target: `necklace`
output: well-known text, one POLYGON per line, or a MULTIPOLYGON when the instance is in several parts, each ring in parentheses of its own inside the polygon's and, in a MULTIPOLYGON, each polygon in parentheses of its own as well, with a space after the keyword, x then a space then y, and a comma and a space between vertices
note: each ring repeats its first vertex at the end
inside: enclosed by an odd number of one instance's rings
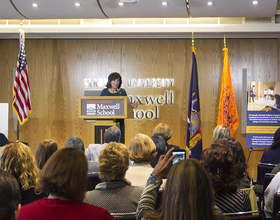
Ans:
POLYGON ((114 90, 116 91, 112 90, 112 88, 109 88, 109 92, 112 93, 117 93, 118 91, 118 89, 114 90))

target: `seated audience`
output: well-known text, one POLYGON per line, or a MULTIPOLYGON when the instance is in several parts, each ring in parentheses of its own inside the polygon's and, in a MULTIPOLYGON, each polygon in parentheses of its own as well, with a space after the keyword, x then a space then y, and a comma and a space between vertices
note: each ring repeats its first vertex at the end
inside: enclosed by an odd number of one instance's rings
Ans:
POLYGON ((264 192, 264 202, 265 200, 264 207, 264 211, 266 219, 271 219, 272 217, 273 212, 274 196, 275 193, 280 193, 280 173, 279 171, 271 181, 264 192))
POLYGON ((224 219, 221 213, 217 214, 219 211, 214 205, 214 198, 212 184, 208 173, 198 160, 194 159, 181 160, 170 168, 172 159, 177 155, 170 157, 172 149, 165 156, 161 156, 158 163, 151 173, 138 205, 136 219, 140 220, 144 214, 145 219, 177 220, 213 220, 224 219), (154 211, 156 203, 158 191, 163 179, 168 176, 163 195, 161 206, 159 210, 154 211))
POLYGON ((210 175, 215 193, 215 203, 218 208, 224 213, 233 213, 238 212, 251 211, 251 205, 249 197, 247 193, 237 188, 238 178, 237 180, 236 168, 232 151, 231 152, 230 148, 222 144, 217 143, 211 145, 204 153, 202 157, 201 163, 206 169, 210 175))
POLYGON ((21 195, 21 202, 20 202, 22 206, 29 203, 42 198, 46 195, 35 190, 34 188, 36 184, 39 170, 36 165, 34 157, 31 152, 30 148, 24 144, 20 142, 14 142, 16 143, 11 143, 3 147, 0 154, 0 169, 8 172, 12 174, 18 181, 20 187, 21 195))
POLYGON ((278 128, 275 133, 273 138, 273 142, 267 151, 264 152, 260 161, 261 163, 265 163, 276 164, 280 163, 280 128, 278 128))
POLYGON ((85 154, 87 158, 88 161, 94 161, 98 162, 98 157, 102 148, 111 142, 120 142, 121 134, 121 132, 119 128, 115 126, 111 126, 113 127, 109 127, 105 132, 104 137, 104 144, 90 144, 86 150, 85 149, 85 154))
POLYGON ((217 126, 216 126, 213 132, 213 136, 212 143, 217 143, 218 140, 225 138, 229 138, 230 136, 230 130, 227 126, 223 125, 219 125, 217 126))
POLYGON ((19 212, 21 207, 20 202, 21 197, 20 194, 19 186, 17 180, 10 173, 0 170, 0 219, 3 220, 17 220, 18 218, 19 212))
POLYGON ((151 161, 155 158, 156 154, 156 147, 152 140, 149 136, 142 134, 137 134, 134 138, 133 137, 129 146, 130 158, 132 162, 132 164, 130 165, 126 174, 126 179, 127 179, 131 182, 133 186, 136 186, 145 187, 147 178, 149 176, 153 169, 150 164, 151 161))
POLYGON ((136 213, 137 204, 143 191, 143 188, 135 186, 131 186, 131 183, 126 180, 125 177, 126 172, 129 166, 129 152, 126 146, 120 143, 110 142, 101 151, 99 157, 99 169, 100 167, 99 177, 102 182, 97 185, 93 191, 87 191, 86 196, 85 202, 94 205, 105 208, 111 213, 136 213))
MULTIPOLYGON (((78 137, 74 136, 70 136, 72 137, 68 138, 65 144, 65 147, 73 147, 79 150, 80 150, 85 153, 84 144, 82 140, 78 137)), ((98 163, 99 162, 89 161, 88 162, 88 173, 99 172, 98 163)))
POLYGON ((248 175, 247 169, 248 167, 244 153, 242 146, 238 141, 231 137, 227 138, 223 138, 216 143, 220 143, 230 148, 233 154, 234 159, 234 163, 236 167, 237 173, 238 185, 238 189, 241 189, 250 188, 250 181, 248 175))
POLYGON ((98 220, 107 220, 114 219, 107 210, 83 202, 85 196, 87 184, 87 174, 88 166, 86 158, 83 152, 73 147, 66 147, 55 152, 46 163, 40 173, 38 182, 35 188, 46 193, 49 196, 22 207, 19 216, 19 220, 47 220, 51 219, 68 220, 87 220, 91 218, 98 220))
POLYGON ((168 151, 172 148, 174 148, 174 150, 180 150, 179 146, 173 145, 167 143, 169 139, 170 139, 172 135, 172 131, 169 126, 163 123, 159 123, 153 130, 153 136, 156 135, 162 136, 164 138, 166 142, 166 146, 167 148, 166 152, 168 151))
POLYGON ((155 167, 158 162, 158 161, 160 157, 160 156, 165 154, 167 148, 166 147, 166 143, 165 139, 162 136, 156 135, 152 136, 151 138, 153 141, 156 147, 156 150, 157 154, 155 158, 150 163, 153 168, 155 167))
POLYGON ((39 144, 36 151, 35 158, 37 166, 40 170, 41 170, 46 162, 53 153, 58 150, 57 143, 57 142, 51 139, 47 140, 45 140, 40 143, 39 144))
POLYGON ((0 150, 1 148, 2 147, 9 143, 9 142, 6 136, 2 133, 0 133, 0 150))

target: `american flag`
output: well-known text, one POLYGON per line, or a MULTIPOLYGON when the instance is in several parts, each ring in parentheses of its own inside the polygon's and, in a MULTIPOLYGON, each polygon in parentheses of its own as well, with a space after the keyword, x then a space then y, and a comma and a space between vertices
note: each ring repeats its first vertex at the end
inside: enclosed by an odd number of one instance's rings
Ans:
POLYGON ((13 88, 13 99, 12 106, 16 114, 19 121, 20 125, 22 125, 28 120, 28 116, 32 111, 31 106, 30 93, 29 78, 28 80, 27 65, 26 57, 25 44, 25 36, 23 31, 21 31, 20 34, 19 48, 19 52, 17 64, 17 71, 16 71, 14 83, 13 88))

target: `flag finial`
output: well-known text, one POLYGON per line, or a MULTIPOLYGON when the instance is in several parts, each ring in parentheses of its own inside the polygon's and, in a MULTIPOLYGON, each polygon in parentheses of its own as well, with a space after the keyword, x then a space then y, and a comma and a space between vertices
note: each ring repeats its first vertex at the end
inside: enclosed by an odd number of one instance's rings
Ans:
POLYGON ((192 47, 194 47, 194 33, 192 31, 192 47))
POLYGON ((24 19, 23 18, 20 22, 20 25, 19 32, 22 32, 23 34, 23 30, 22 27, 24 19))

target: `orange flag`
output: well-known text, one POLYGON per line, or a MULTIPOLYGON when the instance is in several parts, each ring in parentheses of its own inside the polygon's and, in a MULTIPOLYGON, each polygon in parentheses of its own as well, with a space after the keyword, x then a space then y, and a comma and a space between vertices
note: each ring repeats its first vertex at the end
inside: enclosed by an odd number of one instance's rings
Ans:
POLYGON ((230 130, 231 137, 234 137, 234 134, 239 124, 239 122, 236 104, 234 94, 231 77, 228 56, 228 48, 225 47, 223 50, 224 52, 224 62, 223 69, 221 86, 220 95, 219 105, 218 120, 217 125, 223 124, 223 125, 227 126, 230 130))

